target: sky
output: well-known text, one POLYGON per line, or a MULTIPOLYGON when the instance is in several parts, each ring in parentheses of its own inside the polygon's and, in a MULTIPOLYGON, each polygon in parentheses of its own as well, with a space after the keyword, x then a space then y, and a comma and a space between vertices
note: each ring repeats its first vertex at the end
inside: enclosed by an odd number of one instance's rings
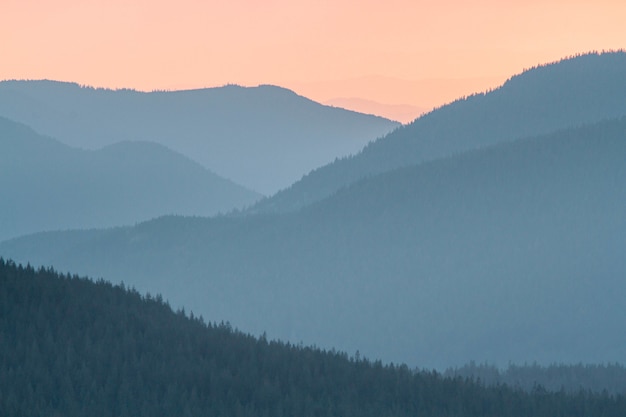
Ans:
POLYGON ((199 88, 235 84, 250 86, 261 84, 281 85, 320 102, 338 100, 387 105, 409 106, 419 113, 458 97, 494 87, 527 68, 583 52, 626 48, 626 2, 622 0, 477 0, 331 0, 228 0, 0 0, 0 79, 51 79, 109 88, 131 88, 145 91, 199 88))

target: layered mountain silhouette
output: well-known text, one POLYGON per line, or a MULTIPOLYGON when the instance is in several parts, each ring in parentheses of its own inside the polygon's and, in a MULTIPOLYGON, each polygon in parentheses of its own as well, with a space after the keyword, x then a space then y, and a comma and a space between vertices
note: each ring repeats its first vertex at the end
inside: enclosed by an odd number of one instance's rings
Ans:
POLYGON ((76 84, 48 81, 0 81, 0 115, 30 126, 39 132, 56 138, 63 143, 83 149, 96 149, 121 141, 147 141, 159 143, 190 158, 219 175, 266 195, 288 186, 313 169, 330 162, 336 158, 356 153, 365 145, 395 128, 399 123, 378 117, 321 105, 282 88, 271 86, 248 88, 231 85, 225 87, 183 91, 146 93, 129 90, 111 90, 82 87, 76 84))
POLYGON ((294 214, 206 218, 166 217, 128 228, 39 234, 2 243, 0 254, 16 259, 84 273, 164 294, 175 306, 181 305, 214 320, 230 320, 246 331, 351 351, 417 366, 445 368, 475 360, 499 364, 528 362, 605 363, 626 360, 625 306, 624 301, 626 266, 622 251, 626 244, 626 117, 537 137, 507 142, 423 164, 410 166, 364 179, 294 214))
POLYGON ((385 104, 370 100, 354 97, 339 97, 324 101, 324 104, 328 105, 352 110, 367 114, 379 115, 403 123, 410 123, 422 114, 426 112, 427 108, 404 104, 385 104))
POLYGON ((626 52, 611 52, 599 54, 587 54, 529 70, 511 78, 500 87, 492 91, 463 98, 433 111, 394 131, 383 138, 370 144, 355 156, 341 159, 315 170, 290 187, 263 201, 253 208, 253 212, 283 212, 297 209, 324 198, 359 179, 397 168, 455 154, 467 150, 486 146, 500 142, 546 133, 559 129, 626 115, 626 52))
POLYGON ((160 145, 146 142, 120 142, 96 151, 88 151, 71 148, 49 137, 41 136, 26 126, 0 117, 0 240, 24 234, 47 230, 105 227, 131 224, 167 214, 211 215, 252 204, 260 195, 220 177, 187 158, 160 145))

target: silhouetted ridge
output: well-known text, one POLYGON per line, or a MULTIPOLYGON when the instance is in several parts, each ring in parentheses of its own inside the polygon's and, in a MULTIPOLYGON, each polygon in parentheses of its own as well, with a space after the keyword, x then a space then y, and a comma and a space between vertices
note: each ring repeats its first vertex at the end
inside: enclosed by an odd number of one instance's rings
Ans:
POLYGON ((560 129, 618 117, 626 115, 626 53, 620 52, 583 55, 529 70, 512 78, 499 88, 460 99, 424 115, 408 125, 401 126, 386 136, 369 144, 358 155, 341 159, 315 170, 294 185, 257 204, 250 212, 281 212, 294 210, 329 196, 337 190, 362 178, 404 166, 411 165, 506 141, 547 133, 560 129))
POLYGON ((212 173, 184 156, 155 143, 143 142, 126 142, 114 144, 96 151, 86 151, 69 147, 51 138, 39 135, 28 127, 0 117, 0 241, 28 233, 60 229, 106 227, 132 224, 166 214, 213 215, 249 205, 258 199, 259 195, 212 173))
POLYGON ((623 416, 626 411, 626 399, 621 396, 612 397, 581 392, 577 394, 549 393, 540 388, 529 394, 502 386, 486 388, 460 378, 446 379, 435 373, 410 371, 406 366, 383 365, 356 356, 350 359, 345 354, 254 338, 236 331, 226 324, 205 324, 203 320, 182 312, 174 313, 162 299, 100 281, 96 282, 70 275, 59 275, 52 270, 18 266, 0 258, 0 387, 0 414, 8 416, 58 415, 68 416, 152 416, 200 415, 223 416, 416 416, 558 416, 623 416))
POLYGON ((311 170, 336 158, 358 152, 367 142, 387 133, 400 124, 386 119, 322 105, 283 88, 274 86, 244 87, 234 85, 190 90, 143 92, 125 89, 116 90, 82 87, 77 84, 48 81, 0 81, 0 115, 27 124, 39 132, 56 138, 63 143, 83 149, 97 149, 119 141, 147 141, 159 143, 194 160, 213 172, 263 194, 268 195, 289 185, 311 170))

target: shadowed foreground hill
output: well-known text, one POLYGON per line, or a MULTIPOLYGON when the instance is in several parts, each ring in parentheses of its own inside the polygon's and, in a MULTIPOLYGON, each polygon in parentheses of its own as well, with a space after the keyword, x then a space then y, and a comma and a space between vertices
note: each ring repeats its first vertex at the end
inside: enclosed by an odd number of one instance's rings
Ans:
POLYGON ((209 215, 225 212, 251 204, 258 199, 259 195, 212 173, 193 161, 160 145, 143 142, 127 142, 114 144, 97 151, 84 151, 69 147, 51 138, 39 135, 26 126, 0 117, 0 240, 45 230, 106 227, 126 225, 168 214, 193 215, 209 215))
POLYGON ((461 152, 515 139, 543 134, 556 130, 623 116, 626 112, 626 51, 600 54, 589 54, 532 69, 513 77, 497 89, 458 100, 425 115, 370 144, 355 156, 341 159, 315 170, 287 189, 282 191, 251 208, 251 212, 283 212, 297 209, 331 195, 339 189, 363 178, 394 169, 456 154, 461 152))
POLYGON ((359 358, 350 359, 344 354, 253 338, 232 330, 228 325, 205 325, 202 320, 186 317, 184 313, 174 313, 158 298, 146 297, 118 286, 57 274, 53 271, 19 267, 0 258, 0 407, 0 414, 8 416, 157 416, 343 416, 475 416, 544 417, 623 416, 626 412, 625 397, 580 393, 573 395, 536 390, 531 394, 501 386, 488 389, 461 379, 445 379, 435 373, 413 372, 405 366, 385 366, 359 358))
POLYGON ((147 141, 159 143, 190 158, 219 175, 265 195, 269 195, 301 178, 306 173, 337 158, 355 153, 368 143, 397 127, 399 123, 373 116, 321 105, 282 88, 271 86, 248 88, 230 85, 225 87, 183 91, 145 93, 131 90, 110 90, 81 87, 77 84, 48 81, 0 81, 0 115, 27 124, 39 132, 56 138, 67 145, 85 149, 96 149, 121 141, 147 141))
POLYGON ((368 356, 441 369, 474 361, 496 363, 601 363, 626 361, 626 305, 624 301, 626 266, 623 250, 626 245, 626 118, 511 142, 441 160, 397 170, 364 180, 300 212, 282 215, 203 219, 168 217, 126 228, 113 230, 40 234, 0 244, 0 254, 14 259, 80 272, 164 294, 171 302, 218 320, 230 320, 247 331, 349 351, 359 350, 368 356))

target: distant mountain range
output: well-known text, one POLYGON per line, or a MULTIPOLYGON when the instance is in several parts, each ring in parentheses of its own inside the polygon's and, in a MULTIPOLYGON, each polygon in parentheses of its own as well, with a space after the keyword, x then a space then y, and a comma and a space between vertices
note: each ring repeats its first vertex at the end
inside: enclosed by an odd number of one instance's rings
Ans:
POLYGON ((282 88, 271 86, 247 88, 232 85, 223 87, 183 91, 146 93, 129 90, 110 90, 82 87, 76 84, 48 81, 0 81, 0 116, 26 124, 42 134, 49 135, 70 146, 91 150, 122 141, 147 141, 161 144, 190 158, 219 175, 268 196, 291 184, 313 169, 330 162, 336 158, 356 153, 365 145, 399 126, 397 122, 373 116, 321 105, 282 88))
POLYGON ((367 178, 298 213, 211 219, 168 217, 126 228, 97 231, 46 233, 1 243, 2 256, 97 276, 165 295, 176 306, 181 305, 212 320, 229 320, 247 331, 344 350, 418 366, 445 368, 474 360, 495 363, 610 362, 626 360, 626 327, 625 285, 626 261, 621 250, 626 246, 626 117, 584 127, 567 129, 545 136, 509 142, 367 178))
POLYGON ((427 108, 404 104, 386 104, 364 99, 352 97, 341 97, 324 101, 324 104, 336 107, 339 107, 367 114, 379 115, 403 123, 407 123, 411 122, 426 112, 427 108))
POLYGON ((158 144, 145 142, 121 142, 96 151, 87 151, 69 147, 49 137, 41 136, 26 126, 0 117, 0 240, 46 230, 106 227, 132 224, 166 214, 197 215, 208 216, 253 204, 260 195, 219 177, 193 161, 158 144))
POLYGON ((514 139, 547 133, 562 128, 581 125, 626 115, 626 52, 588 54, 532 69, 513 77, 500 87, 492 91, 463 98, 433 111, 409 124, 397 129, 380 140, 371 143, 355 156, 339 159, 312 172, 290 187, 263 201, 253 208, 252 212, 283 212, 297 209, 329 196, 341 188, 363 178, 397 168, 456 154, 460 152, 514 139))
MULTIPOLYGON (((285 86, 305 96, 326 104, 339 98, 354 98, 358 99, 356 110, 363 113, 369 113, 366 108, 359 106, 368 102, 383 103, 391 105, 407 105, 428 110, 450 102, 461 96, 470 94, 480 91, 484 91, 503 82, 507 74, 494 74, 490 76, 474 77, 426 77, 412 76, 398 77, 371 74, 362 76, 304 82, 293 81, 285 86), (365 99, 365 103, 360 102, 365 99)), ((402 121, 395 109, 387 107, 388 113, 375 113, 396 120, 402 121), (391 117, 392 113, 397 116, 391 117)), ((414 113, 414 117, 408 122, 418 117, 420 113, 414 113)))

